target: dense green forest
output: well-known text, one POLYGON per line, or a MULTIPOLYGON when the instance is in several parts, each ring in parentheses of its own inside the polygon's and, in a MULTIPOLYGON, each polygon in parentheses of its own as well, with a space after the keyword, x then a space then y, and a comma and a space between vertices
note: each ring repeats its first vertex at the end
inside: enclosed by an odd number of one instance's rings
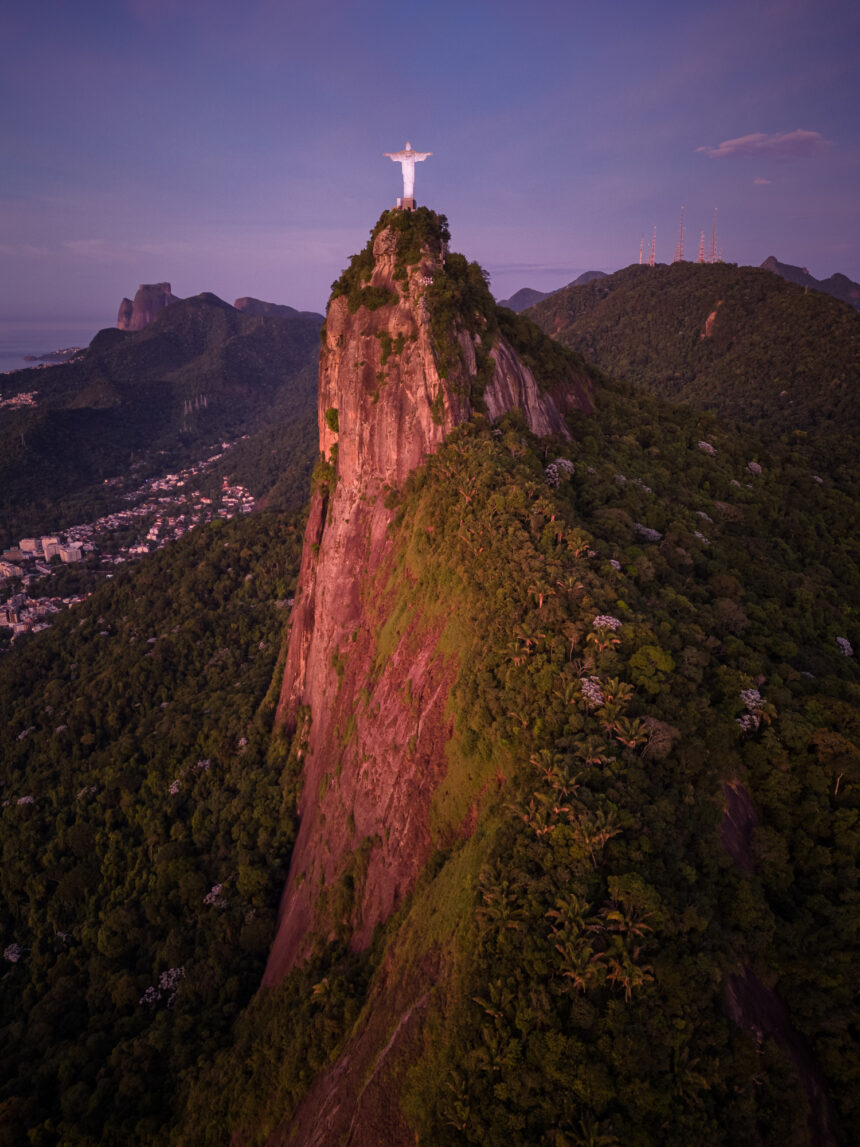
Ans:
POLYGON ((65 1144, 154 1143, 172 1114, 172 1097, 198 1061, 223 1043, 235 1016, 259 984, 289 854, 297 774, 283 771, 286 753, 271 733, 274 698, 268 696, 289 612, 301 544, 302 519, 278 514, 261 514, 202 528, 116 577, 85 603, 57 617, 51 630, 23 640, 0 661, 0 759, 2 763, 2 867, 0 871, 0 946, 5 953, 0 992, 0 1144, 65 1144))
POLYGON ((535 305, 528 314, 543 330, 612 375, 673 400, 688 403, 778 433, 828 436, 827 450, 833 450, 833 435, 849 436, 843 447, 848 458, 853 453, 851 438, 858 431, 858 388, 860 384, 860 315, 847 304, 815 291, 808 292, 764 269, 722 264, 679 263, 667 266, 634 266, 582 286, 570 286, 535 305))
MULTIPOLYGON (((320 318, 314 315, 252 316, 238 311, 209 293, 167 307, 142 331, 102 330, 79 360, 40 371, 18 371, 2 378, 2 396, 36 389, 37 406, 3 410, 0 419, 0 544, 7 545, 23 534, 47 532, 92 519, 121 505, 122 483, 134 468, 135 480, 199 462, 223 441, 262 431, 265 440, 254 458, 272 456, 265 439, 276 425, 288 439, 296 427, 303 436, 314 412, 320 318), (107 478, 120 478, 120 485, 105 486, 107 478)), ((274 477, 272 463, 242 464, 260 493, 260 465, 270 486, 274 477)))
MULTIPOLYGON (((301 520, 275 511, 199 529, 121 576, 0 659, 3 866, 0 872, 0 1147, 262 1144, 299 1112, 303 1099, 343 1052, 357 1055, 365 1029, 421 1014, 406 1051, 359 1062, 365 1078, 391 1073, 384 1118, 427 1144, 772 1147, 857 1141, 860 1059, 857 987, 860 837, 860 569, 857 467, 824 460, 801 435, 769 433, 667 401, 589 368, 597 413, 568 416, 572 439, 535 440, 516 413, 492 426, 478 413, 387 498, 391 562, 369 592, 392 605, 376 639, 379 666, 416 616, 437 627, 453 669, 447 772, 432 801, 433 856, 413 889, 363 953, 351 951, 352 914, 373 840, 360 841, 344 878, 320 892, 332 930, 318 937, 312 956, 275 989, 258 990, 293 838, 295 805, 310 712, 290 745, 272 727, 283 637, 298 567, 301 520)), ((484 275, 461 256, 427 293, 438 343, 445 325, 508 335, 546 383, 584 370, 581 358, 545 340, 523 318, 487 309, 484 275)), ((369 289, 363 253, 333 288, 358 308, 386 305, 369 289)), ((271 490, 281 447, 273 424, 263 454, 248 444, 243 463, 271 490)), ((743 416, 730 348, 724 349, 727 411, 743 416)), ((414 250, 406 224, 396 253, 409 266, 414 250)))
POLYGON ((288 1118, 316 1072, 360 1031, 379 983, 414 982, 415 967, 437 966, 420 1059, 400 1077, 400 1105, 422 1142, 501 1144, 799 1144, 852 1138, 860 1077, 855 986, 860 805, 860 675, 850 650, 858 640, 857 488, 815 475, 799 453, 603 380, 596 416, 576 419, 574 444, 537 442, 511 417, 493 431, 480 419, 462 429, 405 484, 398 511, 395 628, 417 615, 445 616, 444 642, 459 664, 448 775, 433 804, 439 850, 407 903, 361 959, 347 951, 345 931, 274 991, 261 993, 237 1025, 236 1044, 196 1081, 175 1137, 179 1144, 223 1143, 226 1129, 255 1144, 288 1118), (746 987, 760 1011, 788 1006, 790 1024, 763 1026, 749 998, 733 1023, 727 1001, 746 987), (755 811, 732 828, 725 787, 749 796, 755 811), (481 812, 471 836, 458 831, 478 803, 481 812))

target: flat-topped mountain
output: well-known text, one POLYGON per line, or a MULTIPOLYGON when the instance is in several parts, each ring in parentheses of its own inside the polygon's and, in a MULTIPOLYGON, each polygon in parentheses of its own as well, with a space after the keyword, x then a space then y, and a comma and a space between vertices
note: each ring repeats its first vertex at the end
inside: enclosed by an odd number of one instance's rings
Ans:
POLYGON ((836 273, 823 280, 817 280, 804 268, 782 263, 773 256, 769 256, 761 265, 762 268, 770 271, 789 281, 806 288, 816 289, 848 303, 856 309, 860 309, 860 285, 841 273, 836 273))
MULTIPOLYGON (((120 305, 116 324, 118 329, 128 331, 139 331, 152 322, 159 312, 173 303, 180 301, 172 292, 170 283, 165 282, 157 284, 143 284, 139 287, 134 299, 123 298, 120 305)), ((300 316, 315 317, 315 312, 301 312, 290 306, 268 302, 252 297, 241 297, 236 299, 233 305, 236 310, 251 316, 278 316, 284 318, 300 316)))
POLYGON ((152 321, 159 311, 178 300, 172 293, 171 284, 165 282, 157 284, 143 284, 139 286, 133 301, 123 297, 118 312, 117 329, 131 331, 141 330, 152 321))

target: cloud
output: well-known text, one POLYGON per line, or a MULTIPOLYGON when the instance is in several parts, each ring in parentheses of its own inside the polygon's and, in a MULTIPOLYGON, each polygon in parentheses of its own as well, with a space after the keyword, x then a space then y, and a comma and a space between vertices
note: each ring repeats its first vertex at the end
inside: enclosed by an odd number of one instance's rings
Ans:
POLYGON ((755 176, 753 180, 753 184, 757 186, 761 186, 770 185, 772 182, 772 180, 759 176, 755 176))
POLYGON ((510 273, 569 274, 579 269, 575 266, 561 266, 556 264, 528 262, 512 262, 510 263, 492 263, 492 270, 496 273, 510 273))
POLYGON ((771 133, 754 133, 734 139, 724 141, 716 147, 703 146, 696 149, 712 158, 755 157, 767 156, 775 158, 811 158, 824 154, 832 143, 818 132, 797 129, 791 132, 771 133))
POLYGON ((98 238, 71 240, 64 241, 62 246, 74 256, 99 262, 114 262, 122 260, 126 254, 122 245, 115 245, 106 239, 98 238))
POLYGON ((46 246, 29 243, 6 243, 0 242, 0 255, 12 258, 37 259, 46 259, 54 253, 46 246))

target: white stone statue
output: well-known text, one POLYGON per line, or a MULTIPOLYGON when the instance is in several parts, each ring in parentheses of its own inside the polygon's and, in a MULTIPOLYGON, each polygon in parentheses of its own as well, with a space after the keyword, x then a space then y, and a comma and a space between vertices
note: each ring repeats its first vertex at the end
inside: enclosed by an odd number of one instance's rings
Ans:
POLYGON ((383 153, 383 155, 401 164, 404 186, 403 197, 406 201, 414 198, 414 185, 415 163, 423 161, 434 153, 420 153, 413 150, 410 142, 407 141, 404 150, 394 153, 383 153))

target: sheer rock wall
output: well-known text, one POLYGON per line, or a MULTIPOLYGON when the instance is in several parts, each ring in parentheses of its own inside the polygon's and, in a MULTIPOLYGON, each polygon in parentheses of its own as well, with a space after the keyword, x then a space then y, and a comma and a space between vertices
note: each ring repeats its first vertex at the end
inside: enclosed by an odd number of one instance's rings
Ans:
MULTIPOLYGON (((430 801, 446 770, 445 747, 453 729, 446 701, 458 667, 439 648, 438 625, 418 615, 402 620, 395 640, 380 648, 379 634, 389 619, 397 568, 389 528, 395 513, 387 494, 442 443, 449 430, 470 417, 469 382, 476 369, 475 343, 460 332, 461 366, 446 379, 440 378, 431 338, 426 288, 442 270, 444 252, 425 249, 420 262, 409 267, 407 280, 395 279, 396 234, 385 229, 376 236, 371 286, 395 291, 397 299, 372 311, 363 306, 351 314, 346 295, 331 300, 318 372, 320 454, 329 461, 335 448, 337 480, 313 492, 277 720, 290 733, 298 728, 304 737, 304 769, 299 832, 283 897, 278 930, 263 982, 275 985, 309 950, 314 936, 323 937, 346 924, 357 951, 369 944, 375 925, 386 919, 410 888, 435 847, 429 828, 430 801), (334 918, 346 909, 350 919, 334 918)), ((493 371, 483 395, 491 419, 519 406, 533 432, 567 434, 560 410, 500 336, 492 349, 493 371)))

